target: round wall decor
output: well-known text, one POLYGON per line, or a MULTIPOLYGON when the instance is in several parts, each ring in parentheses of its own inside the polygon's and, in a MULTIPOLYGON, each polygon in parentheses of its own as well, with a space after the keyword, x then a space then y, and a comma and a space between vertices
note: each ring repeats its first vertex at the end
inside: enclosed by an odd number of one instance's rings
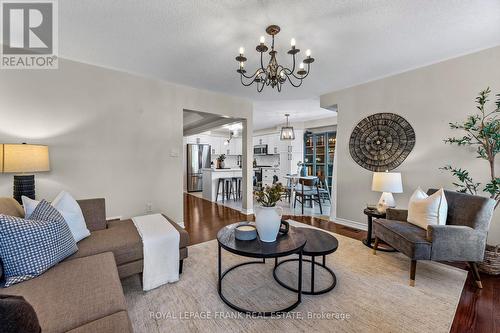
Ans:
POLYGON ((355 127, 350 137, 349 146, 350 153, 355 162, 362 167, 368 170, 377 172, 395 169, 405 160, 412 150, 415 144, 415 133, 412 127, 407 120, 397 114, 389 113, 378 113, 369 116, 361 120, 355 127))

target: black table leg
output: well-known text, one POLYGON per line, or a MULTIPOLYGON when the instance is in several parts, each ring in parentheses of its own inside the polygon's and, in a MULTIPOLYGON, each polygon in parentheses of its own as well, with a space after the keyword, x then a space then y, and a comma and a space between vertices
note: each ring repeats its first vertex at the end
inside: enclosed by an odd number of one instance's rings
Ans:
POLYGON ((221 247, 219 243, 218 248, 218 291, 220 294, 221 290, 222 276, 221 257, 221 247))
POLYGON ((314 289, 315 271, 315 256, 311 256, 311 293, 314 294, 314 289))
POLYGON ((367 236, 366 240, 368 244, 371 244, 372 242, 372 228, 373 218, 370 216, 368 216, 368 225, 367 236))
POLYGON ((300 303, 302 298, 302 271, 303 257, 302 250, 299 254, 299 258, 298 277, 298 303, 300 303))
POLYGON ((273 276, 275 280, 279 284, 283 287, 291 291, 302 294, 309 295, 318 295, 326 293, 332 290, 336 285, 336 276, 330 268, 326 266, 326 256, 323 256, 323 265, 316 261, 314 256, 311 256, 311 260, 307 259, 303 259, 301 254, 299 254, 299 258, 295 258, 287 259, 283 260, 276 265, 273 270, 273 276), (278 267, 287 262, 298 262, 299 266, 299 277, 298 288, 296 289, 286 284, 279 279, 276 272, 278 267), (332 283, 327 287, 319 291, 315 291, 315 287, 314 283, 315 277, 315 270, 314 266, 316 265, 324 269, 331 275, 332 279, 332 283), (302 290, 302 262, 310 262, 312 266, 311 271, 311 290, 306 291, 302 290))
MULTIPOLYGON (((233 309, 240 312, 265 317, 283 313, 291 311, 295 308, 301 303, 302 297, 302 252, 299 252, 299 259, 295 259, 299 261, 298 276, 299 279, 297 292, 298 294, 297 301, 285 308, 280 310, 262 312, 262 311, 251 310, 245 309, 236 305, 231 302, 224 296, 222 288, 222 281, 227 274, 237 268, 248 265, 253 264, 265 264, 266 260, 263 257, 262 260, 251 261, 238 264, 227 269, 223 273, 222 270, 221 247, 219 242, 218 251, 218 293, 223 302, 233 309)), ((277 262, 277 258, 275 258, 275 265, 277 262)))

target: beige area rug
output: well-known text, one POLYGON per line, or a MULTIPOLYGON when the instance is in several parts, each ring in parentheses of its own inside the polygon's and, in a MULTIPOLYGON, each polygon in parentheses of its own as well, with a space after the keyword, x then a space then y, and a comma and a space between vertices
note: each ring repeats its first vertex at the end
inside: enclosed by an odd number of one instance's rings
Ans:
MULTIPOLYGON (((252 318, 234 311, 223 303, 217 292, 217 241, 214 240, 189 247, 189 257, 184 264, 184 271, 179 282, 163 286, 148 292, 143 292, 138 275, 125 279, 123 283, 129 313, 135 332, 333 332, 449 332, 466 277, 466 271, 434 262, 419 262, 417 266, 416 287, 408 287, 409 260, 403 254, 378 252, 376 256, 359 241, 335 234, 339 242, 339 249, 327 257, 327 264, 337 275, 337 286, 329 293, 317 296, 304 295, 302 302, 295 310, 281 317, 267 318, 252 318)), ((222 283, 225 294, 232 302, 244 307, 267 311, 283 308, 295 301, 297 295, 281 287, 272 277, 273 259, 264 264, 243 266, 229 273, 222 283)), ((296 285, 297 267, 295 263, 286 263, 278 268, 277 273, 285 282, 296 285)), ((250 260, 223 251, 223 268, 250 260)), ((316 288, 329 285, 331 278, 320 268, 316 268, 316 288)), ((304 263, 304 288, 309 290, 310 274, 310 264, 304 263)))

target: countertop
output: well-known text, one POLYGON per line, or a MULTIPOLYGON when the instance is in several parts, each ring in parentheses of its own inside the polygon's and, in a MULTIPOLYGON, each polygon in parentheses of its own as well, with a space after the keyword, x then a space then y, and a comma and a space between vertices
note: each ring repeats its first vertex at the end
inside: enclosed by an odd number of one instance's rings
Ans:
POLYGON ((203 168, 202 171, 220 172, 227 172, 242 171, 242 169, 240 168, 235 168, 223 169, 207 168, 203 168))

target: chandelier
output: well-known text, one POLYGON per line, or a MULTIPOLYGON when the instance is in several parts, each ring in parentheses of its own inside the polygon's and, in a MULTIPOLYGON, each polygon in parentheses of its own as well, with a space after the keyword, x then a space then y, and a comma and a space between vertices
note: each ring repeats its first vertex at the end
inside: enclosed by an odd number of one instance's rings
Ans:
POLYGON ((276 58, 277 51, 275 49, 275 37, 280 31, 280 27, 276 25, 272 25, 266 28, 267 33, 272 36, 271 50, 269 51, 270 59, 266 67, 264 67, 263 55, 269 48, 265 44, 265 36, 260 36, 260 44, 256 46, 256 50, 260 53, 260 66, 252 75, 247 75, 244 66, 247 59, 244 55, 244 48, 240 46, 239 55, 235 58, 239 63, 239 67, 237 71, 240 75, 241 83, 245 86, 249 86, 255 83, 258 92, 261 92, 265 86, 270 86, 277 89, 280 93, 282 84, 288 82, 295 87, 300 87, 303 81, 308 75, 310 71, 310 65, 315 60, 311 56, 311 52, 308 48, 305 53, 307 57, 300 63, 296 72, 296 54, 301 51, 295 45, 295 39, 291 38, 291 48, 287 53, 292 56, 292 68, 285 67, 279 64, 276 58), (307 70, 305 67, 307 64, 307 70))

